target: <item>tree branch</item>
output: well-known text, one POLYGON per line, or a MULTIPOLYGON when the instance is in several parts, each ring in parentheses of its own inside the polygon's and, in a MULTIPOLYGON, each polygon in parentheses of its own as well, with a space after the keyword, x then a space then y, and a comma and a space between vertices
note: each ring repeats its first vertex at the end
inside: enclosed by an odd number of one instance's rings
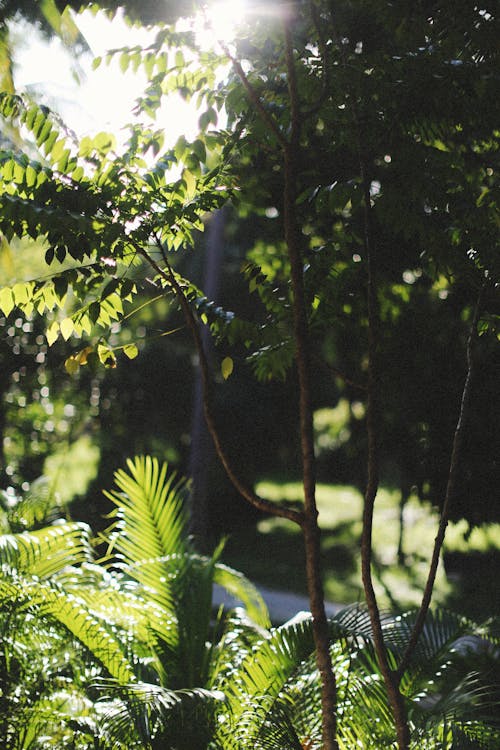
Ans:
POLYGON ((197 321, 184 292, 178 281, 174 272, 169 263, 159 237, 155 240, 164 260, 167 270, 163 269, 143 248, 138 248, 139 253, 172 288, 179 302, 188 327, 192 335, 197 353, 199 358, 203 393, 204 416, 218 456, 230 480, 239 493, 252 505, 263 512, 275 516, 285 518, 301 526, 303 522, 303 513, 293 509, 278 505, 258 496, 239 479, 223 447, 211 408, 209 367, 197 321))
POLYGON ((296 349, 296 362, 299 385, 299 401, 300 429, 305 512, 303 527, 306 563, 306 573, 316 651, 316 659, 321 678, 322 727, 323 745, 325 750, 338 750, 337 735, 337 687, 329 650, 330 644, 329 630, 325 610, 321 571, 320 531, 317 518, 313 417, 310 378, 310 353, 308 320, 304 286, 301 240, 296 215, 296 206, 301 125, 298 89, 293 51, 293 42, 289 20, 284 20, 285 54, 290 107, 290 141, 284 149, 284 193, 283 210, 285 238, 291 269, 293 320, 296 349))
POLYGON ((450 507, 455 496, 459 473, 461 453, 463 444, 466 423, 470 407, 473 381, 475 374, 475 364, 473 350, 474 343, 477 337, 477 328, 485 285, 483 285, 479 294, 475 307, 466 346, 467 372, 464 383, 458 417, 453 439, 447 485, 437 533, 435 540, 428 576, 417 618, 408 644, 397 671, 398 678, 400 681, 410 661, 424 626, 431 600, 436 575, 449 517, 450 507))
POLYGON ((347 385, 356 390, 361 391, 366 394, 367 391, 367 386, 363 385, 352 380, 343 372, 330 363, 326 362, 323 358, 316 354, 312 354, 312 359, 317 363, 331 372, 334 376, 339 378, 347 385))
POLYGON ((367 431, 368 443, 367 482, 364 501, 361 549, 361 563, 362 579, 371 623, 376 654, 386 687, 394 719, 399 750, 407 750, 410 742, 410 735, 404 699, 399 689, 399 681, 395 672, 391 669, 385 644, 380 614, 372 577, 372 538, 374 509, 379 483, 379 361, 377 282, 376 248, 372 238, 370 181, 366 171, 366 159, 363 153, 362 138, 357 112, 353 104, 353 113, 358 141, 358 151, 360 170, 363 188, 364 226, 364 241, 368 268, 367 291, 368 321, 368 352, 369 356, 367 402, 367 431))
POLYGON ((288 141, 281 131, 276 121, 269 113, 264 106, 262 101, 254 87, 251 83, 240 62, 234 57, 225 43, 221 41, 220 43, 224 53, 230 61, 234 69, 241 81, 251 102, 255 107, 261 118, 273 133, 283 148, 288 147, 288 141))

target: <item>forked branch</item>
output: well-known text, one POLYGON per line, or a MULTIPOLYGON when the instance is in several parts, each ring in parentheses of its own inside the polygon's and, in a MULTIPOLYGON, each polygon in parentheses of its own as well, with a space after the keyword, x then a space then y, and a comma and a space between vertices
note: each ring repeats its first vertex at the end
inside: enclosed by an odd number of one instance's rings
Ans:
POLYGON ((137 249, 140 254, 168 284, 174 292, 177 298, 192 336, 199 359, 202 382, 204 413, 208 429, 213 440, 217 454, 232 484, 245 500, 262 512, 287 519, 299 525, 303 525, 303 513, 288 507, 273 503, 259 496, 255 493, 240 480, 229 459, 221 440, 212 411, 210 389, 211 377, 207 357, 203 345, 198 323, 182 287, 169 263, 160 241, 157 237, 156 242, 164 260, 165 268, 161 267, 149 253, 142 248, 137 249))

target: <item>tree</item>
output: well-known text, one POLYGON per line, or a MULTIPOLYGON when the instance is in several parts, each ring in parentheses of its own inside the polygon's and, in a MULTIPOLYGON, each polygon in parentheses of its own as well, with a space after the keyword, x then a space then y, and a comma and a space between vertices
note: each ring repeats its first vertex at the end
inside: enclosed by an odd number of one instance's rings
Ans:
MULTIPOLYGON (((337 687, 329 653, 330 636, 323 603, 316 504, 312 377, 314 358, 332 327, 347 319, 362 344, 354 382, 365 395, 368 457, 362 547, 363 579, 378 663, 392 709, 399 750, 410 745, 410 727, 403 675, 414 654, 428 612, 439 555, 456 490, 471 398, 478 324, 489 338, 495 336, 495 284, 498 278, 496 182, 492 164, 496 157, 496 108, 463 107, 468 96, 478 104, 494 102, 497 56, 492 35, 499 22, 494 12, 463 1, 460 15, 448 3, 410 5, 401 11, 384 2, 333 7, 327 3, 273 4, 271 16, 255 16, 231 47, 221 42, 221 53, 198 51, 192 34, 163 27, 148 50, 117 50, 122 68, 144 66, 150 82, 137 110, 153 118, 165 93, 176 88, 200 102, 200 135, 190 144, 182 136, 174 149, 162 153, 162 135, 152 124, 132 125, 127 145, 120 153, 112 137, 104 133, 75 145, 47 111, 10 94, 2 97, 2 113, 29 128, 42 155, 40 162, 18 154, 6 154, 2 163, 3 188, 0 227, 9 241, 15 234, 47 238, 46 262, 68 263, 50 278, 1 290, 0 305, 7 316, 15 305, 27 314, 64 308, 69 292, 76 303, 48 325, 47 339, 92 336, 96 325, 104 334, 68 357, 68 371, 99 362, 113 368, 117 358, 104 333, 136 294, 135 264, 142 261, 159 289, 176 301, 192 334, 203 373, 205 416, 218 454, 234 485, 254 508, 297 522, 303 531, 313 630, 322 688, 323 747, 336 748, 337 687), (431 291, 443 279, 464 289, 464 316, 469 329, 465 381, 457 415, 443 509, 422 604, 401 659, 393 661, 371 579, 371 526, 378 485, 385 345, 392 322, 387 310, 403 274, 417 270, 427 277, 431 291), (243 483, 228 456, 212 408, 212 381, 200 331, 206 324, 221 348, 221 379, 228 379, 243 350, 248 349, 259 379, 283 377, 294 367, 297 378, 304 508, 267 503, 243 483), (263 321, 246 320, 211 303, 195 285, 176 271, 175 252, 193 244, 194 233, 202 229, 204 213, 220 208, 229 198, 243 212, 279 214, 279 237, 272 246, 278 262, 268 267, 265 247, 244 270, 250 294, 256 294, 263 321), (228 129, 213 131, 222 105, 228 113, 228 129), (232 72, 218 84, 215 72, 229 62, 232 72), (179 179, 168 175, 173 164, 182 169, 179 179), (152 167, 144 157, 149 152, 157 157, 152 167)), ((128 343, 122 351, 133 359, 138 348, 128 343)))

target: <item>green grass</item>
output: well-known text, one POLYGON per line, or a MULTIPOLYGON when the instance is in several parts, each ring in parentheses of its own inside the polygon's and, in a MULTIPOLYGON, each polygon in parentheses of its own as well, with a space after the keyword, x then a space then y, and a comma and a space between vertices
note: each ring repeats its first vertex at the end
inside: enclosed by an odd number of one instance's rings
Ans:
MULTIPOLYGON (((414 498, 410 498, 404 510, 405 525, 404 550, 406 559, 404 567, 398 564, 397 553, 399 529, 399 493, 381 488, 377 498, 373 532, 374 548, 374 582, 381 606, 406 607, 419 604, 426 579, 438 522, 437 513, 414 498)), ((325 592, 327 600, 346 604, 362 600, 360 564, 360 549, 362 496, 354 487, 319 485, 316 492, 321 530, 325 592)), ((256 528, 239 533, 229 540, 225 559, 259 583, 300 593, 306 592, 302 538, 299 528, 284 519, 269 518, 260 522, 256 528)), ((497 576, 488 574, 482 577, 480 586, 477 581, 449 580, 440 561, 433 602, 477 616, 499 610, 499 596, 497 576)), ((500 525, 491 525, 473 531, 468 540, 463 537, 468 525, 463 523, 449 524, 445 550, 459 552, 500 550, 500 525)), ((302 491, 299 483, 260 482, 256 489, 259 494, 273 501, 301 502, 302 491)))

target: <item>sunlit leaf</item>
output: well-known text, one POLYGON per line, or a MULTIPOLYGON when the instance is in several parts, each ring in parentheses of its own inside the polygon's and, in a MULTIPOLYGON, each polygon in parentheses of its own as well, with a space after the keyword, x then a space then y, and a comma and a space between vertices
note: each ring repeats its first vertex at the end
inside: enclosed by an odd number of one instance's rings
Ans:
POLYGON ((58 338, 60 330, 59 323, 54 321, 49 327, 46 331, 46 335, 48 346, 52 346, 58 338))
POLYGON ((125 346, 124 345, 123 350, 125 355, 130 359, 134 359, 138 356, 139 350, 138 352, 138 347, 134 344, 129 344, 125 346))
POLYGON ((34 286, 32 282, 28 282, 24 283, 19 283, 15 284, 12 291, 16 305, 22 305, 26 303, 30 300, 32 296, 33 286, 34 286))
POLYGON ((68 340, 71 336, 74 330, 74 326, 73 322, 71 318, 66 318, 61 321, 60 326, 60 330, 61 334, 65 340, 68 340))
POLYGON ((221 371, 224 381, 228 379, 232 373, 234 368, 234 363, 232 357, 226 357, 222 360, 221 367, 221 371))
POLYGON ((72 355, 66 359, 64 365, 66 370, 68 374, 73 375, 77 373, 80 367, 80 363, 78 357, 74 355, 72 355))

